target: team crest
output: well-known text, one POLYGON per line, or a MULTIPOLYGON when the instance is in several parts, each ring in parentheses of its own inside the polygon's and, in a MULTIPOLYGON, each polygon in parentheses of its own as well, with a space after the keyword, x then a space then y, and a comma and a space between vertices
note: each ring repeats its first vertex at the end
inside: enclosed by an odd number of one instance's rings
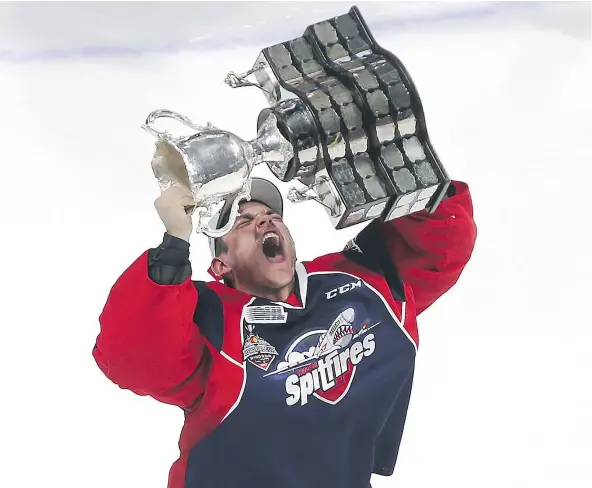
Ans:
POLYGON ((359 327, 355 326, 355 309, 347 308, 337 316, 328 329, 310 331, 294 341, 288 349, 283 361, 279 362, 275 370, 265 376, 282 374, 286 376, 285 384, 287 397, 285 402, 290 406, 298 404, 302 406, 308 403, 311 395, 324 402, 335 405, 345 397, 353 381, 357 366, 362 361, 373 354, 375 350, 375 336, 371 331, 378 323, 372 324, 365 322, 359 327))
POLYGON ((278 354, 276 349, 271 344, 254 332, 254 326, 248 323, 247 328, 248 332, 243 345, 243 356, 244 360, 248 361, 255 366, 265 371, 267 371, 278 354))

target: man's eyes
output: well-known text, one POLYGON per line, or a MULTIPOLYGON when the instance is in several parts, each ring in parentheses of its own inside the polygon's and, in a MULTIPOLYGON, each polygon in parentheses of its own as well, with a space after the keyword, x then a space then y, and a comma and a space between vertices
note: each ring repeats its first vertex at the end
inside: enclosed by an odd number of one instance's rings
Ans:
MULTIPOLYGON (((250 217, 242 216, 237 219, 235 226, 236 228, 240 228, 245 226, 254 221, 255 219, 250 217)), ((273 219, 271 220, 282 221, 282 217, 279 214, 271 213, 273 214, 267 214, 273 219)))

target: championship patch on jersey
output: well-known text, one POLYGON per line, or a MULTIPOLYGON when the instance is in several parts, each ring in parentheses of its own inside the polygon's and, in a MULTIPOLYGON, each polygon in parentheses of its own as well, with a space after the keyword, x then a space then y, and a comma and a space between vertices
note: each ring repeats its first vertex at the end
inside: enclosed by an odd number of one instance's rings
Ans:
POLYGON ((253 365, 265 371, 267 371, 274 360, 277 357, 278 353, 275 347, 255 333, 253 324, 248 324, 247 327, 248 332, 245 338, 243 346, 243 356, 244 360, 248 361, 253 365))
POLYGON ((298 405, 303 406, 307 404, 312 396, 321 401, 334 405, 345 397, 354 379, 357 365, 375 352, 375 335, 370 331, 380 323, 363 322, 360 326, 355 326, 355 310, 351 307, 341 312, 329 325, 327 329, 309 331, 292 342, 282 361, 277 364, 276 370, 265 375, 266 376, 285 374, 286 405, 291 406, 298 405))

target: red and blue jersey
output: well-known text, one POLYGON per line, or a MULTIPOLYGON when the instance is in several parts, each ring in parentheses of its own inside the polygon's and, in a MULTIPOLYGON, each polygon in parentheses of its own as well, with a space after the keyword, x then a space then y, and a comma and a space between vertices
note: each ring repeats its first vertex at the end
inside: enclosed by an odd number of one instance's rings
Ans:
POLYGON ((471 198, 466 183, 453 182, 454 194, 442 202, 434 214, 421 212, 388 222, 372 221, 344 250, 296 265, 295 288, 284 303, 248 295, 218 282, 191 281, 188 243, 166 236, 160 247, 144 252, 114 284, 100 319, 101 329, 93 354, 101 370, 120 387, 184 409, 185 422, 180 439, 180 456, 171 469, 168 488, 251 488, 263 486, 289 488, 367 488, 372 474, 391 475, 396 462, 411 391, 416 353, 419 341, 416 317, 456 283, 472 252, 476 235, 471 198))

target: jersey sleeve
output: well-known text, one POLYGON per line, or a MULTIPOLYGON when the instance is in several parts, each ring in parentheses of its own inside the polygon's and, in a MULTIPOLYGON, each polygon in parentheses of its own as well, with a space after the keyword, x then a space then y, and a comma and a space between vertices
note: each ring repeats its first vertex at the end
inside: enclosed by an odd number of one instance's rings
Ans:
POLYGON ((372 222, 349 244, 380 261, 387 274, 395 275, 413 291, 417 314, 423 312, 456 283, 472 254, 476 239, 477 231, 473 216, 473 206, 468 184, 454 180, 447 198, 442 201, 434 213, 423 211, 386 222, 376 220, 372 222))
POLYGON ((150 396, 164 403, 175 405, 188 410, 198 404, 205 390, 215 349, 210 346, 195 323, 194 318, 200 299, 197 289, 190 277, 191 273, 188 244, 179 244, 180 240, 166 235, 162 245, 157 248, 146 251, 121 275, 112 288, 99 319, 101 329, 92 354, 99 367, 107 377, 122 388, 130 390, 139 395, 150 396))

